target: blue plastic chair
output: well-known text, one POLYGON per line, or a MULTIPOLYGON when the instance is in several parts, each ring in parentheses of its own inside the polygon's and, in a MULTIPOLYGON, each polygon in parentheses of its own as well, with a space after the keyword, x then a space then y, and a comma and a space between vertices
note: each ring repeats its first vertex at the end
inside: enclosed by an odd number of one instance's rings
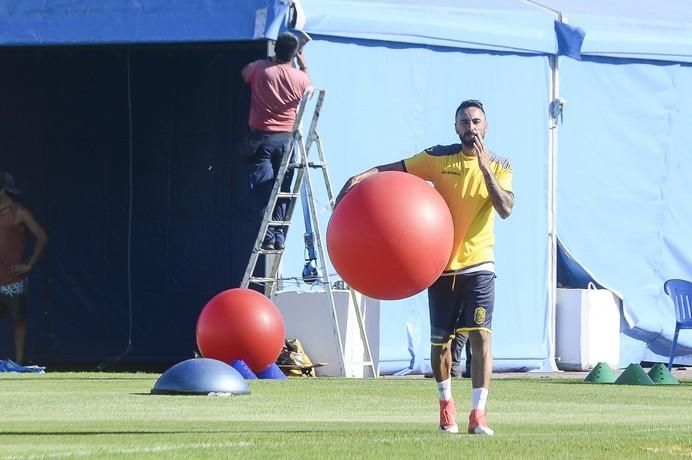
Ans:
POLYGON ((678 279, 670 279, 665 282, 664 287, 665 292, 673 299, 676 315, 676 326, 670 354, 670 358, 668 366, 669 371, 671 370, 675 354, 680 329, 692 329, 692 282, 678 279))

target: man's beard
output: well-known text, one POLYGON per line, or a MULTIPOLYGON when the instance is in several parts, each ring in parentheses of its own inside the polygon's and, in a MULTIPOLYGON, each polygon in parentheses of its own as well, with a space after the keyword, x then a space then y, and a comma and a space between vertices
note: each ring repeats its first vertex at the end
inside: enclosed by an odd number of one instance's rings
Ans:
POLYGON ((460 138, 461 142, 464 147, 473 147, 474 143, 474 141, 477 135, 472 133, 468 133, 463 136, 460 136, 460 138))

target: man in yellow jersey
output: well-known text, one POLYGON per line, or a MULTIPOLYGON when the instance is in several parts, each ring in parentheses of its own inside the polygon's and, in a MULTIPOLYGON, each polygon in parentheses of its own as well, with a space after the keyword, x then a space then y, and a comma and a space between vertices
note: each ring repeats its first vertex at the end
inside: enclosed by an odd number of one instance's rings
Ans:
POLYGON ((472 391, 472 409, 469 416, 468 433, 488 435, 493 434, 486 421, 486 405, 492 372, 491 329, 495 288, 494 249, 494 218, 496 212, 504 219, 510 215, 513 207, 512 172, 509 161, 490 152, 484 141, 488 125, 484 108, 479 100, 466 100, 460 104, 455 115, 455 130, 461 140, 460 144, 432 147, 402 161, 375 167, 349 179, 336 199, 337 204, 349 190, 365 178, 382 171, 398 171, 407 172, 431 182, 447 203, 454 221, 454 247, 444 274, 428 289, 431 330, 431 362, 440 397, 440 432, 457 433, 456 410, 451 391, 451 363, 450 342, 456 332, 468 333, 473 355, 471 367, 472 391))

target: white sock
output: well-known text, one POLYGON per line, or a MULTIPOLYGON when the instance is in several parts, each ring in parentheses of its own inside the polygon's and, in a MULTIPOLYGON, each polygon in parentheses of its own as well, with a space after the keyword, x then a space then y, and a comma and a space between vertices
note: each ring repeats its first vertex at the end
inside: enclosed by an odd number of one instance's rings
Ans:
POLYGON ((486 405, 488 396, 488 389, 483 387, 479 388, 472 388, 472 405, 473 409, 477 409, 485 412, 486 405))
POLYGON ((451 376, 449 378, 441 382, 437 382, 437 387, 439 394, 440 400, 452 400, 451 383, 451 376))

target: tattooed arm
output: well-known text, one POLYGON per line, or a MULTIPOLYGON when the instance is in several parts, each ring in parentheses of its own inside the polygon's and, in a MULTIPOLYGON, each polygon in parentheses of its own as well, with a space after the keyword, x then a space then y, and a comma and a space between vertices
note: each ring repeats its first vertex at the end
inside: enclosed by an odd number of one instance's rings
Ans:
POLYGON ((514 196, 512 192, 509 192, 501 188, 492 172, 484 173, 484 178, 493 206, 503 220, 505 219, 511 214, 514 202, 514 196))
POLYGON ((502 219, 506 219, 511 214, 514 202, 514 197, 513 193, 502 189, 490 168, 489 154, 486 146, 482 139, 476 137, 474 145, 479 166, 483 174, 486 186, 493 206, 502 219))
POLYGON ((350 178, 343 187, 335 200, 335 207, 343 198, 357 183, 374 174, 387 171, 394 171, 405 172, 404 161, 398 161, 393 163, 377 166, 350 178))

